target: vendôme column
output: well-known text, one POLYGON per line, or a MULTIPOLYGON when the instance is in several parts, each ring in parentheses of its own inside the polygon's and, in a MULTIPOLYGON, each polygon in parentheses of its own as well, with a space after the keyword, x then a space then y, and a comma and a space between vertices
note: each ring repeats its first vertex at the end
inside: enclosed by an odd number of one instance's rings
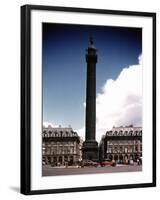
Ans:
POLYGON ((86 95, 86 119, 85 124, 86 122, 85 129, 86 127, 85 134, 85 141, 84 141, 82 149, 83 155, 82 154, 83 159, 88 159, 94 161, 98 161, 98 144, 96 140, 95 141, 96 122, 96 71, 97 55, 96 53, 97 51, 93 44, 93 39, 91 36, 90 40, 90 44, 88 48, 87 49, 86 59, 87 65, 87 76, 86 95))

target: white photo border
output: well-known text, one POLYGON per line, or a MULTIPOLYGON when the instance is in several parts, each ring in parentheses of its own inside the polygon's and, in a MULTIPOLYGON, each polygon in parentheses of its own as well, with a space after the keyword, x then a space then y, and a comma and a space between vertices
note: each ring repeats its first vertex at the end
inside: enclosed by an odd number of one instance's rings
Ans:
MULTIPOLYGON (((73 12, 74 8, 71 8, 66 12, 65 8, 54 10, 54 7, 48 7, 40 6, 30 6, 30 18, 29 16, 30 30, 30 54, 31 86, 31 95, 30 104, 31 108, 30 135, 30 168, 29 173, 30 177, 28 182, 30 188, 27 188, 26 192, 22 191, 22 193, 38 193, 49 193, 49 191, 53 192, 60 189, 62 190, 69 189, 68 191, 72 191, 72 188, 89 188, 81 191, 90 190, 96 190, 95 187, 100 187, 103 189, 111 188, 113 186, 123 186, 127 188, 127 185, 135 186, 149 184, 148 186, 153 186, 153 180, 155 173, 155 163, 151 162, 155 157, 155 151, 153 155, 153 144, 155 144, 155 134, 153 138, 153 130, 155 130, 153 122, 155 118, 153 110, 153 88, 154 84, 153 77, 153 63, 155 66, 155 49, 153 49, 153 35, 155 38, 155 34, 153 31, 153 19, 152 15, 140 13, 124 11, 125 15, 123 15, 123 11, 119 11, 119 14, 114 15, 117 11, 106 11, 101 12, 100 10, 92 13, 93 9, 86 9, 85 13, 82 8, 81 12, 73 12), (52 23, 75 24, 107 26, 114 26, 129 27, 142 28, 142 53, 143 57, 142 62, 144 67, 143 70, 143 142, 143 170, 140 172, 131 172, 99 174, 75 175, 42 177, 42 101, 42 23, 52 23), (147 162, 149 158, 150 162, 147 162), (154 175, 152 174, 154 169, 154 175)), ((28 15, 27 10, 25 15, 28 15)))

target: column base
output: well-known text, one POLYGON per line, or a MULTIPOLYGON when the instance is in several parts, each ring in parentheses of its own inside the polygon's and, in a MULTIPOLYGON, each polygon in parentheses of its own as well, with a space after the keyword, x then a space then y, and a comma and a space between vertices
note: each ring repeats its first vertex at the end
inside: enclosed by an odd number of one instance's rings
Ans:
POLYGON ((92 141, 87 141, 83 142, 82 151, 82 159, 85 160, 89 160, 96 161, 96 163, 99 159, 98 143, 94 140, 93 141, 91 140, 92 141))

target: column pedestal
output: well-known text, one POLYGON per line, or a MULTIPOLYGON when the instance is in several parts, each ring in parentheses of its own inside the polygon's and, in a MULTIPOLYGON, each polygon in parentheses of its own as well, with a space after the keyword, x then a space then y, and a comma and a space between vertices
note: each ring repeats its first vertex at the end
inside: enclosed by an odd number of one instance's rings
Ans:
POLYGON ((98 143, 95 141, 85 141, 83 144, 82 150, 83 156, 81 157, 85 160, 99 161, 98 160, 98 143))

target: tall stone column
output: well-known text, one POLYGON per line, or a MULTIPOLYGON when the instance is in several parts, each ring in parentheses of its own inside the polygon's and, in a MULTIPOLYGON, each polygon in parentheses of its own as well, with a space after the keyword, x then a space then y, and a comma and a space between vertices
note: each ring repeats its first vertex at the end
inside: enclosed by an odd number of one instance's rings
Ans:
POLYGON ((90 44, 87 50, 86 59, 87 64, 87 68, 86 95, 86 109, 85 132, 85 140, 83 144, 82 150, 83 154, 82 157, 83 159, 87 159, 95 161, 98 161, 98 144, 95 139, 96 135, 95 136, 96 126, 96 71, 97 55, 96 53, 97 51, 93 44, 93 40, 94 39, 90 38, 90 44))

